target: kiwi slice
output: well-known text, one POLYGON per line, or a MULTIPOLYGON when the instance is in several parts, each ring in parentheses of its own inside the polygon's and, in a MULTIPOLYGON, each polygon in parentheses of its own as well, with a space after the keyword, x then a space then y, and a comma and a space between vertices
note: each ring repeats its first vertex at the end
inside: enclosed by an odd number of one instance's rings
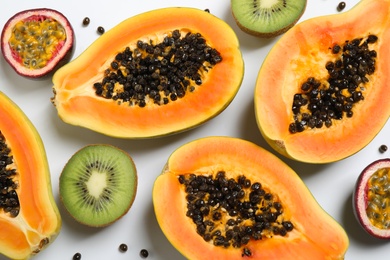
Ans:
POLYGON ((306 8, 307 0, 231 0, 231 9, 235 20, 239 28, 247 33, 258 37, 269 38, 279 35, 285 32, 297 23, 297 22, 303 14, 306 8))
POLYGON ((131 157, 124 151, 114 146, 103 144, 87 145, 75 153, 66 164, 60 176, 59 186, 60 198, 65 208, 74 219, 83 224, 93 227, 102 227, 111 224, 120 218, 128 212, 135 198, 137 189, 137 174, 135 165, 131 157))

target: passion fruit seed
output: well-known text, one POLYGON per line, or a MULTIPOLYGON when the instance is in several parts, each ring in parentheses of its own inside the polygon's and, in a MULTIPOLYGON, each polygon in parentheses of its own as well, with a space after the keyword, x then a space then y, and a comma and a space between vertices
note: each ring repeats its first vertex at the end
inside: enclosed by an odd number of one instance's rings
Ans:
POLYGON ((366 210, 367 216, 372 224, 376 227, 380 229, 390 229, 390 168, 381 168, 376 171, 369 179, 367 183, 367 206, 366 210))
POLYGON ((79 253, 75 253, 72 259, 75 260, 80 260, 81 258, 81 254, 79 253))
POLYGON ((98 26, 97 31, 99 34, 104 34, 105 30, 102 26, 98 26))
POLYGON ((20 205, 18 197, 16 190, 18 186, 16 178, 17 174, 12 154, 10 148, 7 146, 5 138, 0 131, 0 209, 7 213, 9 213, 11 217, 16 217, 19 213, 20 209, 20 205))
POLYGON ((346 3, 344 2, 340 2, 337 7, 337 10, 340 11, 344 10, 346 6, 346 3))
POLYGON ((45 67, 49 60, 50 61, 57 50, 66 39, 66 33, 64 27, 57 21, 51 18, 39 15, 36 15, 20 21, 12 28, 12 33, 9 42, 10 47, 19 58, 21 64, 27 68, 33 69, 37 69, 45 67))
POLYGON ((237 248, 243 247, 242 255, 251 256, 251 251, 244 246, 251 240, 256 240, 270 238, 275 235, 286 236, 294 227, 292 223, 284 217, 282 204, 276 196, 268 191, 258 182, 253 183, 244 176, 240 176, 236 179, 232 178, 227 178, 224 171, 219 171, 215 176, 209 175, 208 176, 191 174, 178 176, 178 180, 184 187, 186 193, 187 205, 187 217, 191 218, 196 227, 196 231, 205 241, 209 241, 215 246, 227 248, 231 246, 237 248))
POLYGON ((149 256, 149 252, 145 249, 142 249, 140 252, 140 256, 143 258, 147 258, 149 256))
POLYGON ((294 95, 292 109, 294 122, 289 125, 289 132, 292 133, 302 132, 306 129, 313 128, 331 127, 335 120, 340 120, 345 117, 352 117, 354 105, 364 99, 365 84, 369 81, 368 75, 372 75, 375 71, 375 62, 377 55, 376 50, 369 50, 369 45, 377 42, 377 36, 373 35, 369 35, 366 39, 358 38, 351 41, 346 41, 343 47, 337 44, 330 49, 332 54, 336 55, 335 60, 326 62, 325 67, 328 73, 328 79, 324 82, 310 76, 301 86, 301 92, 294 95))
POLYGON ((90 18, 86 17, 83 19, 83 25, 85 26, 89 25, 90 21, 90 18))
POLYGON ((106 69, 105 76, 101 82, 97 82, 93 86, 97 95, 109 99, 117 100, 119 104, 126 102, 130 105, 137 105, 144 108, 149 102, 161 105, 174 101, 185 96, 186 92, 195 90, 197 86, 202 85, 202 75, 223 59, 218 51, 208 46, 204 38, 198 33, 188 33, 182 37, 180 30, 174 30, 170 35, 165 37, 162 42, 158 43, 138 41, 135 48, 131 50, 129 46, 117 54, 110 67, 106 69))
POLYGON ((379 150, 381 153, 385 153, 388 149, 387 145, 383 145, 385 144, 381 145, 379 148, 379 150))

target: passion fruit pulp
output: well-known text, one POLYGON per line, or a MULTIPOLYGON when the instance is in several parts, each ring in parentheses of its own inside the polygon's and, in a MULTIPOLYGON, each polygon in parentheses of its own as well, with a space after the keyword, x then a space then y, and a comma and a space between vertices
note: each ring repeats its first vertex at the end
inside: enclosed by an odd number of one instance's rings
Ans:
POLYGON ((353 195, 353 205, 354 213, 358 221, 365 231, 374 237, 382 239, 390 239, 390 158, 385 158, 373 162, 366 167, 359 176, 356 185, 353 195))
POLYGON ((14 70, 20 75, 30 78, 41 78, 53 72, 70 60, 72 54, 74 42, 74 31, 68 19, 60 12, 52 9, 44 8, 38 8, 21 11, 17 13, 6 22, 1 33, 1 50, 5 59, 14 70))

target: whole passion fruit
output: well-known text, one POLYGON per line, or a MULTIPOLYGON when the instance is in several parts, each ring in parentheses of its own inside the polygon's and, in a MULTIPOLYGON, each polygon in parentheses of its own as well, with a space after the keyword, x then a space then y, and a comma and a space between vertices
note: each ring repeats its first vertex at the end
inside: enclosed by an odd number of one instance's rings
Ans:
POLYGON ((74 42, 74 31, 68 19, 61 13, 53 9, 41 8, 37 9, 31 9, 19 12, 10 18, 4 25, 1 35, 1 50, 5 59, 18 74, 30 78, 41 78, 53 72, 65 63, 71 59, 74 42))
POLYGON ((390 239, 390 158, 386 158, 375 161, 367 166, 360 175, 357 181, 353 196, 353 205, 355 216, 365 231, 366 231, 373 236, 382 239, 390 239))

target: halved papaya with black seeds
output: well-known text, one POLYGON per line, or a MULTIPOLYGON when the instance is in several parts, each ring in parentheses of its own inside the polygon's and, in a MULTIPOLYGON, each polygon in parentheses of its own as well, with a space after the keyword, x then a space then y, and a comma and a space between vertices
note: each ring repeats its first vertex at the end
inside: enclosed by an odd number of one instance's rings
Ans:
POLYGON ((162 172, 155 181, 153 191, 153 203, 157 220, 163 232, 172 245, 188 259, 330 259, 343 259, 350 242, 343 228, 321 208, 300 178, 293 170, 273 154, 250 142, 232 137, 206 137, 186 143, 171 154, 162 172))
POLYGON ((0 253, 12 259, 27 259, 38 253, 54 241, 60 231, 61 225, 61 217, 52 194, 51 179, 45 149, 39 134, 31 122, 19 107, 3 93, 0 92, 0 207, 0 253))
POLYGON ((227 23, 206 11, 190 8, 179 7, 153 10, 127 19, 102 35, 80 56, 56 72, 53 78, 53 85, 54 96, 52 100, 61 119, 67 123, 84 127, 111 136, 123 138, 143 138, 167 135, 193 128, 216 116, 228 106, 235 96, 243 79, 244 65, 236 34, 227 23))
POLYGON ((275 150, 288 157, 300 161, 311 163, 325 163, 337 161, 357 153, 373 139, 386 123, 390 114, 390 84, 390 67, 388 63, 390 51, 387 45, 390 40, 390 16, 390 0, 379 1, 363 0, 350 10, 342 13, 312 18, 296 25, 279 39, 266 58, 258 74, 255 93, 255 108, 257 121, 262 135, 275 150))

